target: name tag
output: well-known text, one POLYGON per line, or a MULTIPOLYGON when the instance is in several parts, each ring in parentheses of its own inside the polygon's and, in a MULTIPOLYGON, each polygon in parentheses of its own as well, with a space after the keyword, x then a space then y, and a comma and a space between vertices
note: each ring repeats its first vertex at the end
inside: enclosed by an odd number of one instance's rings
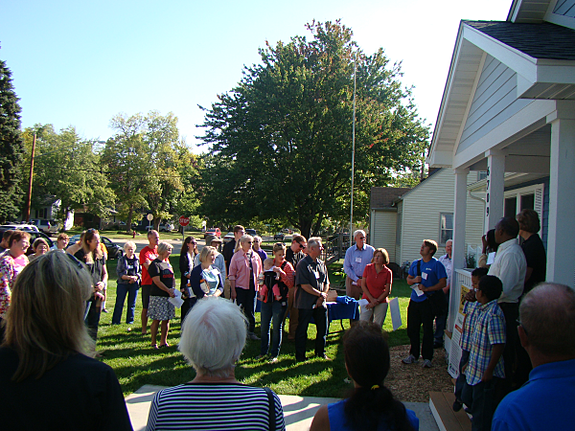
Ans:
POLYGON ((427 280, 428 276, 428 274, 424 272, 423 271, 421 276, 423 280, 427 280))
POLYGON ((356 257, 355 260, 356 263, 360 263, 362 262, 362 258, 360 257, 356 257))
POLYGON ((320 274, 319 271, 315 270, 317 271, 313 271, 315 278, 318 279, 320 278, 320 274))
POLYGON ((135 267, 132 265, 127 265, 126 268, 128 269, 132 269, 135 267))

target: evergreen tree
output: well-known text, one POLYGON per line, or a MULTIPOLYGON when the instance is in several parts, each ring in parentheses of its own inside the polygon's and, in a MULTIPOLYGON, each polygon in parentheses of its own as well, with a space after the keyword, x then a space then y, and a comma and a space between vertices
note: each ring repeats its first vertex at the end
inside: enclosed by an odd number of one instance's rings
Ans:
POLYGON ((21 168, 24 146, 20 130, 21 125, 20 114, 21 110, 12 83, 11 72, 4 61, 0 59, 0 203, 0 223, 17 217, 20 211, 20 205, 23 195, 20 185, 22 172, 21 168))

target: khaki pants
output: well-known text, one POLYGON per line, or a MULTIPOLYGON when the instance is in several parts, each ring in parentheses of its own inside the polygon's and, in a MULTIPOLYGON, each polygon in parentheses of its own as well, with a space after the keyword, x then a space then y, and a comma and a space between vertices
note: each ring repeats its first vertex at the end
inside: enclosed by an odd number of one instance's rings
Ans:
POLYGON ((226 278, 224 284, 224 290, 223 294, 226 299, 230 299, 231 297, 231 284, 228 278, 226 278))
POLYGON ((289 290, 288 297, 288 303, 289 323, 289 330, 288 339, 295 340, 295 335, 298 324, 298 310, 295 305, 295 293, 297 288, 295 286, 289 290))
POLYGON ((346 282, 345 280, 346 290, 346 295, 355 299, 358 300, 362 297, 363 293, 361 286, 352 284, 353 280, 350 277, 346 276, 346 282))

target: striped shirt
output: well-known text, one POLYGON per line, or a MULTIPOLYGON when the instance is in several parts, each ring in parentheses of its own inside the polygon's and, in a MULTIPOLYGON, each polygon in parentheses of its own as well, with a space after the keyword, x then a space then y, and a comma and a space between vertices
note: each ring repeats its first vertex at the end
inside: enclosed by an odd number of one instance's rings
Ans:
MULTIPOLYGON (((492 300, 486 304, 478 304, 476 308, 479 314, 477 316, 474 329, 471 336, 471 347, 468 365, 465 371, 467 382, 471 387, 481 382, 482 377, 489 364, 494 344, 506 344, 506 328, 504 315, 496 300, 492 300)), ((503 356, 498 361, 492 376, 503 378, 505 377, 503 362, 503 356)))
MULTIPOLYGON (((150 407, 147 427, 147 431, 162 430, 259 430, 265 431, 269 430, 269 403, 266 391, 262 388, 253 387, 240 384, 201 384, 187 383, 159 391, 155 396, 150 407)), ((285 430, 285 424, 282 406, 278 396, 274 392, 276 430, 280 431, 285 430)))

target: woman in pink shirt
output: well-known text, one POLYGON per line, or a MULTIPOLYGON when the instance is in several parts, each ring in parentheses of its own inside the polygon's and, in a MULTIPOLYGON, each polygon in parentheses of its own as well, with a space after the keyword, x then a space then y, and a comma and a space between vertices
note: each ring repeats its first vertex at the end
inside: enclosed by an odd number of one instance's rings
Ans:
POLYGON ((30 245, 29 241, 30 235, 25 232, 16 230, 10 236, 8 242, 8 251, 4 253, 0 259, 0 340, 3 340, 3 327, 2 322, 9 307, 11 298, 11 290, 17 276, 28 263, 28 259, 25 254, 30 245))
POLYGON ((261 259, 257 253, 252 250, 253 238, 249 235, 245 235, 240 238, 239 242, 240 246, 231 259, 228 274, 231 286, 231 300, 236 301, 237 305, 242 307, 245 315, 249 322, 248 333, 248 338, 252 340, 257 340, 261 339, 254 334, 255 326, 256 290, 258 276, 262 271, 262 264, 261 259))
POLYGON ((375 250, 371 263, 365 267, 361 281, 361 287, 363 291, 363 299, 369 301, 367 305, 361 307, 360 321, 369 321, 373 318, 374 323, 379 327, 383 326, 387 311, 392 282, 392 271, 386 266, 389 262, 389 257, 387 251, 383 248, 379 248, 375 250))

